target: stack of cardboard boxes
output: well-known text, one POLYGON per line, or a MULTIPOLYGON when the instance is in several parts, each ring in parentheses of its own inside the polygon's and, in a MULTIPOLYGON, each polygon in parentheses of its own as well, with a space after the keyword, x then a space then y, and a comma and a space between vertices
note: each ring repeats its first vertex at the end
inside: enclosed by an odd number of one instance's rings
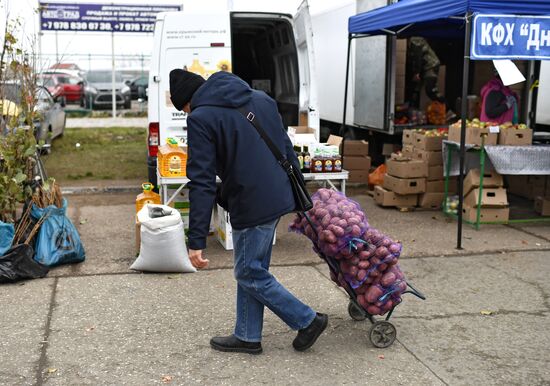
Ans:
POLYGON ((444 199, 445 184, 443 166, 442 143, 446 136, 442 133, 437 133, 436 131, 426 132, 416 131, 413 135, 413 154, 414 158, 424 161, 427 165, 428 172, 425 193, 420 196, 418 205, 422 208, 439 209, 444 199))
POLYGON ((375 186, 374 195, 375 202, 382 206, 393 206, 401 208, 408 207, 415 207, 418 202, 418 195, 425 192, 426 186, 426 178, 428 174, 427 164, 425 162, 394 154, 386 163, 386 172, 384 179, 383 186, 375 186))
POLYGON ((477 218, 477 208, 481 205, 480 219, 482 222, 505 221, 509 220, 509 210, 506 189, 503 188, 503 180, 502 176, 493 171, 485 171, 483 178, 483 186, 480 199, 480 173, 479 169, 472 169, 467 175, 464 180, 464 195, 463 218, 468 221, 472 222, 476 222, 477 218))
POLYGON ((508 192, 514 195, 525 198, 530 200, 534 200, 534 208, 536 212, 544 216, 550 216, 550 176, 534 175, 511 175, 506 177, 506 181, 508 188, 508 192))
POLYGON ((368 156, 369 146, 368 142, 363 140, 344 140, 343 143, 343 161, 343 169, 349 171, 348 183, 358 183, 367 184, 371 165, 371 158, 368 156))
MULTIPOLYGON (((437 130, 428 131, 407 129, 403 133, 403 145, 401 158, 394 156, 386 162, 388 181, 384 183, 384 188, 398 193, 400 192, 390 189, 397 184, 395 177, 403 179, 422 178, 424 182, 417 182, 423 186, 423 189, 416 188, 418 197, 415 206, 427 209, 439 209, 444 199, 445 186, 442 149, 442 141, 446 138, 446 134, 437 130)), ((451 178, 449 186, 449 194, 456 193, 456 178, 451 178)), ((384 193, 389 196, 379 188, 377 190, 379 197, 384 193)))

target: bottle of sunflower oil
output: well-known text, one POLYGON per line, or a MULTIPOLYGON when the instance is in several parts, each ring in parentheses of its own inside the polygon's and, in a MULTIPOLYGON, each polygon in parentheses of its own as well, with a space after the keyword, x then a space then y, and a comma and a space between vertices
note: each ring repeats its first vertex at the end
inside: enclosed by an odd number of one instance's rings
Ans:
POLYGON ((158 152, 158 159, 157 157, 158 168, 161 176, 166 177, 186 177, 186 172, 187 154, 183 149, 178 146, 178 141, 173 138, 167 138, 167 144, 159 147, 158 152))
POLYGON ((142 184, 143 193, 140 193, 136 198, 136 213, 140 211, 146 204, 160 204, 161 202, 160 195, 154 192, 153 191, 153 184, 148 182, 142 184))

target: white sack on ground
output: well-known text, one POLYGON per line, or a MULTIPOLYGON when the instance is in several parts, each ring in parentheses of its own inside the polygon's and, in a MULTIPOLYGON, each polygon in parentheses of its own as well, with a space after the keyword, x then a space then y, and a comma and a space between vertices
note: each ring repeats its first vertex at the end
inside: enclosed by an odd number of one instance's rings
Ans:
POLYGON ((165 205, 147 204, 138 213, 138 219, 141 224, 141 235, 140 254, 130 269, 141 271, 156 272, 196 272, 189 259, 185 241, 184 229, 180 214, 177 210, 165 205), (156 207, 161 208, 170 215, 154 218, 150 217, 149 210, 150 207, 156 207))

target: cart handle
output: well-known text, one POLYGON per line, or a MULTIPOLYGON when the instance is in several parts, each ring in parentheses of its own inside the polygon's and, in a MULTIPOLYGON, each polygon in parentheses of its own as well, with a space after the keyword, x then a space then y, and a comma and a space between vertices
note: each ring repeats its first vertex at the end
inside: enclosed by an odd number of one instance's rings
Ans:
POLYGON ((426 298, 424 294, 411 285, 411 284, 407 282, 407 286, 411 288, 411 290, 404 291, 403 294, 408 293, 410 293, 423 300, 426 300, 426 298))

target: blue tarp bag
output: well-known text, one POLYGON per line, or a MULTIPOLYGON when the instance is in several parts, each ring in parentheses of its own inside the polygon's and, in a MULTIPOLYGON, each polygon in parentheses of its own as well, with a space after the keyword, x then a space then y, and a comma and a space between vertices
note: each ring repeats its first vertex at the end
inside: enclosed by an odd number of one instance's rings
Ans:
POLYGON ((36 221, 46 215, 38 233, 35 245, 35 254, 34 258, 37 262, 50 267, 63 264, 78 263, 85 260, 85 252, 78 233, 74 225, 66 215, 67 203, 66 199, 63 199, 63 204, 61 208, 51 205, 45 208, 40 208, 33 204, 31 211, 31 215, 36 221))
POLYGON ((3 256, 10 248, 12 244, 14 235, 14 225, 10 223, 5 223, 0 220, 0 256, 3 256))

